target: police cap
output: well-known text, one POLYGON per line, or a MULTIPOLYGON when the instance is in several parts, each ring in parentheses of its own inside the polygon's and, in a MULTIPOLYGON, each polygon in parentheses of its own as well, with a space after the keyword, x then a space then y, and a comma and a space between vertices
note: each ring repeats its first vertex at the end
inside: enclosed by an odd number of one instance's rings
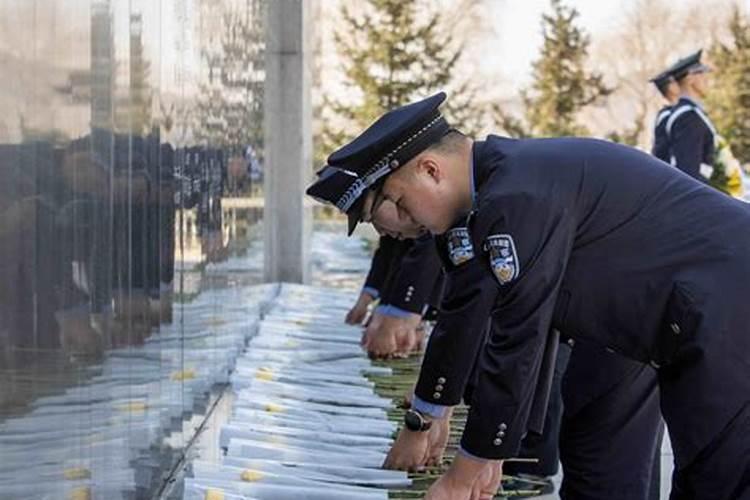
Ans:
POLYGON ((350 235, 361 219, 364 202, 368 190, 381 186, 387 176, 442 138, 451 129, 438 109, 447 96, 443 91, 430 97, 398 108, 386 113, 352 141, 334 152, 328 157, 326 165, 317 172, 317 180, 305 191, 308 195, 324 203, 335 205, 338 209, 348 215, 348 234, 350 235))
POLYGON ((664 89, 668 86, 669 82, 674 80, 674 77, 672 73, 671 68, 666 70, 652 78, 649 80, 660 90, 658 91, 664 92, 664 89))
POLYGON ((679 60, 668 70, 676 80, 680 80, 690 73, 705 72, 710 71, 709 67, 701 63, 702 50, 699 50, 694 53, 686 57, 679 60))

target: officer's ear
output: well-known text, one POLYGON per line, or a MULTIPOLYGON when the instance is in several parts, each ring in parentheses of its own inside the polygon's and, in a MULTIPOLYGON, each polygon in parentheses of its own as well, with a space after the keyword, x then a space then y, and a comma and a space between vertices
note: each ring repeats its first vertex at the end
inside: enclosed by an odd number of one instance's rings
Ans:
POLYGON ((443 164, 439 156, 431 153, 428 153, 423 155, 418 159, 416 167, 416 172, 427 176, 436 183, 440 183, 444 179, 443 164))

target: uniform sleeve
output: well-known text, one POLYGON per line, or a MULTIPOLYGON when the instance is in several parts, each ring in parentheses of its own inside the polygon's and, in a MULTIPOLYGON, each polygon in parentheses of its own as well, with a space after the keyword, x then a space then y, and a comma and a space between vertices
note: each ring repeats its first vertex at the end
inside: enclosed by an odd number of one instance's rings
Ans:
POLYGON ((412 246, 400 260, 397 268, 381 294, 381 302, 401 310, 422 315, 424 307, 428 302, 435 286, 442 271, 441 263, 431 236, 427 236, 415 240, 412 246))
POLYGON ((561 198, 520 193, 509 196, 487 209, 489 220, 476 225, 481 226, 476 233, 485 243, 486 252, 482 257, 487 272, 496 278, 500 296, 497 308, 493 311, 490 335, 480 357, 477 382, 461 445, 469 454, 482 458, 501 459, 517 456, 521 440, 529 428, 529 417, 536 393, 556 301, 575 235, 575 218, 555 200, 561 198), (493 253, 489 244, 492 240, 510 244, 510 257, 493 259, 493 253))
POLYGON ((668 163, 671 161, 669 142, 666 132, 666 125, 665 120, 655 127, 654 134, 654 143, 652 149, 652 155, 661 160, 668 163))
POLYGON ((406 318, 415 313, 405 310, 399 308, 391 305, 385 304, 380 304, 375 308, 376 312, 384 316, 387 316, 399 318, 406 318))
MULTIPOLYGON (((477 350, 473 364, 463 392, 463 401, 465 405, 469 406, 471 403, 476 385, 478 380, 478 366, 479 356, 481 353, 484 343, 483 341, 477 350)), ((488 329, 485 333, 485 340, 488 334, 488 329)))
POLYGON ((677 118, 672 126, 671 133, 671 141, 672 153, 675 159, 675 166, 692 177, 706 184, 709 180, 700 173, 700 167, 704 160, 705 141, 711 139, 706 135, 707 129, 705 125, 695 112, 686 112, 677 118))
POLYGON ((447 269, 445 280, 445 293, 441 305, 439 319, 430 336, 414 394, 420 399, 429 403, 451 406, 456 405, 460 402, 473 368, 479 350, 485 340, 490 312, 496 300, 498 290, 482 259, 475 258, 453 269, 447 269))
POLYGON ((388 275, 395 252, 397 240, 383 235, 379 240, 379 244, 373 256, 370 269, 363 288, 374 296, 381 294, 383 287, 388 275), (372 294, 372 290, 377 293, 372 294))

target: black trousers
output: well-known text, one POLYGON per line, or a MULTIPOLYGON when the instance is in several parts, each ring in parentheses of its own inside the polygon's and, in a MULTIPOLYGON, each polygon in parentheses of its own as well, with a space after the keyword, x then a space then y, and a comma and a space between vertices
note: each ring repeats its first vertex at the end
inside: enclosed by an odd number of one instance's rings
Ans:
MULTIPOLYGON (((615 499, 640 500, 658 500, 660 493, 660 459, 664 425, 660 412, 657 375, 651 367, 608 352, 600 347, 578 342, 573 350, 565 343, 561 343, 556 360, 543 434, 530 434, 523 440, 519 457, 539 459, 536 463, 506 462, 502 469, 505 475, 530 474, 550 477, 557 473, 559 461, 563 467, 563 482, 560 493, 562 500, 615 499)), ((476 373, 472 373, 463 398, 469 403, 476 381, 476 373)))
POLYGON ((564 500, 613 499, 642 500, 659 498, 660 452, 664 426, 660 411, 657 374, 653 368, 606 351, 599 347, 578 342, 573 350, 562 385, 562 395, 565 407, 563 414, 560 435, 560 451, 563 468, 563 481, 559 496, 564 500))
POLYGON ((516 475, 520 473, 531 474, 539 476, 553 476, 558 473, 560 459, 559 444, 560 429, 563 412, 563 401, 561 389, 562 383, 571 355, 571 349, 567 344, 561 342, 558 350, 544 425, 544 430, 542 435, 530 433, 523 439, 519 457, 525 458, 534 458, 539 461, 533 463, 521 462, 508 462, 503 465, 503 472, 507 475, 516 475))
POLYGON ((674 471, 670 500, 700 500, 705 499, 728 500, 750 500, 750 466, 747 461, 750 456, 750 403, 747 403, 729 423, 723 431, 703 450, 699 453, 695 460, 685 467, 674 471))

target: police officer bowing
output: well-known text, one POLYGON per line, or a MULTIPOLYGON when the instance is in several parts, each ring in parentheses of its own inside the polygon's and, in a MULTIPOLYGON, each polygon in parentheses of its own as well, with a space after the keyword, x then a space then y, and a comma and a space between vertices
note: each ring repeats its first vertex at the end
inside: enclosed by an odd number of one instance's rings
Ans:
MULTIPOLYGON (((676 462, 672 498, 739 498, 750 495, 750 318, 741 298, 750 296, 750 208, 630 148, 594 140, 568 138, 514 140, 491 136, 484 141, 465 141, 458 152, 409 154, 442 125, 437 108, 445 96, 441 94, 387 114, 350 145, 349 155, 368 142, 371 161, 357 164, 349 198, 373 187, 415 221, 435 234, 445 233, 460 216, 472 214, 469 229, 478 262, 496 282, 499 298, 492 311, 493 333, 481 353, 478 381, 462 442, 462 451, 446 474, 429 490, 427 499, 469 499, 479 479, 497 471, 493 461, 514 456, 526 431, 548 335, 553 325, 577 338, 608 347, 631 359, 650 363, 658 370, 662 409, 672 440, 676 462)), ((351 208, 345 195, 339 206, 343 212, 351 208)))
MULTIPOLYGON (((564 473, 561 498, 579 500, 604 498, 633 500, 649 498, 651 463, 655 454, 659 461, 655 437, 661 426, 655 372, 651 367, 624 358, 594 345, 579 342, 573 352, 570 367, 563 380, 565 407, 563 431, 559 437, 564 473)), ((470 403, 477 357, 486 336, 487 319, 497 298, 495 280, 475 261, 476 255, 465 219, 435 239, 447 277, 447 291, 423 361, 411 408, 406 414, 405 423, 385 462, 387 468, 412 469, 439 462, 447 441, 451 406, 457 404, 462 396, 470 403)), ((524 457, 539 457, 539 465, 527 472, 550 475, 556 472, 558 460, 558 434, 560 426, 560 381, 570 351, 565 344, 557 351, 557 336, 551 335, 548 339, 535 395, 528 426, 529 430, 521 450, 524 457), (554 389, 547 391, 549 377, 554 389)), ((363 219, 370 221, 377 218, 376 229, 387 234, 417 236, 420 228, 391 202, 368 190, 364 194, 363 219)), ((430 152, 458 150, 466 139, 456 131, 436 144, 426 146, 430 152)), ((315 185, 309 189, 320 198, 336 203, 346 193, 341 186, 337 190, 315 185)), ((653 491, 658 499, 657 480, 653 491)), ((524 482, 521 489, 531 489, 524 482)), ((501 442, 504 436, 502 431, 498 437, 501 442)))

